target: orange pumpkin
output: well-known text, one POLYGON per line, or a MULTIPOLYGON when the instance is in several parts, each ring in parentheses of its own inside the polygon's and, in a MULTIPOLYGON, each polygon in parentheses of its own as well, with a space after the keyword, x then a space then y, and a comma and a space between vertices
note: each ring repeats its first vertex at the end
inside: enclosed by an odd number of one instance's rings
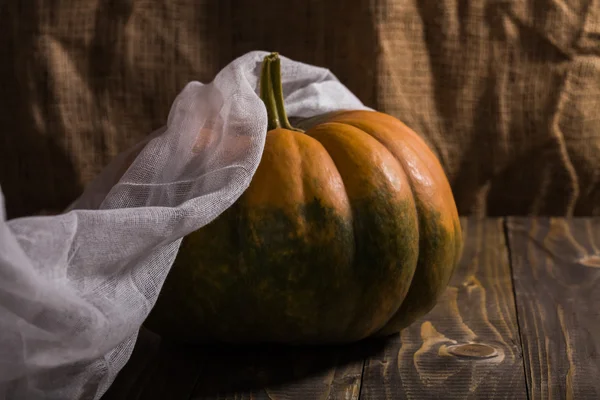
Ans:
POLYGON ((462 235, 452 191, 439 161, 420 137, 395 117, 372 111, 340 111, 308 120, 301 124, 305 131, 291 127, 284 109, 278 55, 274 53, 265 58, 261 80, 261 96, 267 107, 269 125, 262 159, 249 187, 235 204, 212 223, 184 238, 178 256, 146 325, 161 334, 185 341, 316 343, 338 343, 356 341, 370 336, 396 333, 430 310, 448 283, 462 251, 462 235))

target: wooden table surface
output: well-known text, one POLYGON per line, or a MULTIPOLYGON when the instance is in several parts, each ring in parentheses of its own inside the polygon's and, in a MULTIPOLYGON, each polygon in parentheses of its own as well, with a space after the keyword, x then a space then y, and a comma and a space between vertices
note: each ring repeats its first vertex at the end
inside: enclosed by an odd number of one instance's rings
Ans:
POLYGON ((384 340, 371 340, 347 346, 322 348, 248 347, 183 347, 167 343, 147 331, 141 333, 133 356, 102 400, 129 399, 269 399, 273 400, 358 399, 600 399, 600 219, 505 218, 480 220, 462 219, 465 247, 461 263, 450 285, 434 310, 400 334, 384 340))

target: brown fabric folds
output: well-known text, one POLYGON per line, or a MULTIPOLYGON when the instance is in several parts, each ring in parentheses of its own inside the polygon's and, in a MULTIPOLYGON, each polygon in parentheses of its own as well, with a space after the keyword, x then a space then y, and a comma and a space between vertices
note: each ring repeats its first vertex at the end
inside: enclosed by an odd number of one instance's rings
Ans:
POLYGON ((164 123, 174 96, 190 80, 209 81, 217 71, 237 56, 251 50, 274 50, 294 59, 329 68, 368 105, 397 116, 423 136, 438 155, 450 179, 461 214, 498 215, 600 215, 600 0, 447 0, 433 1, 401 0, 305 1, 251 0, 116 1, 37 1, 37 7, 26 8, 19 1, 4 5, 0 14, 0 84, 4 95, 0 97, 0 179, 10 217, 64 208, 112 157, 164 123))

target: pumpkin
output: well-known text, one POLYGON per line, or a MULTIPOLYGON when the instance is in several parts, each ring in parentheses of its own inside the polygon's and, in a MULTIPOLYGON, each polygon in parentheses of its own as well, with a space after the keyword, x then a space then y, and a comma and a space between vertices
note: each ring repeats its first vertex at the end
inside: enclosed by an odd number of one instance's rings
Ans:
POLYGON ((258 168, 248 188, 234 204, 211 223, 185 237, 158 299, 145 324, 150 329, 165 337, 188 342, 218 342, 241 343, 272 342, 292 344, 347 343, 370 337, 395 334, 428 312, 446 287, 462 251, 462 235, 452 191, 439 161, 421 138, 396 118, 377 111, 350 110, 331 113, 304 122, 305 132, 291 126, 285 112, 281 86, 280 61, 276 52, 265 57, 261 75, 261 97, 266 105, 269 122, 264 151, 258 168))

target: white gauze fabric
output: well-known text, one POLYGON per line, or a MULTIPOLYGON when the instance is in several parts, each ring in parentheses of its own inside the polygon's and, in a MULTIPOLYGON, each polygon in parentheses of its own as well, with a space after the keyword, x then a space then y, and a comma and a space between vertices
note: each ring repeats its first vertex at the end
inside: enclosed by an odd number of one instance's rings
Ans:
MULTIPOLYGON (((115 158, 72 206, 61 215, 21 218, 7 221, 3 196, 0 190, 0 399, 98 399, 106 391, 130 356, 142 323, 153 306, 177 252, 182 237, 209 223, 235 202, 248 186, 260 161, 267 130, 266 109, 257 94, 262 59, 269 53, 256 51, 238 58, 222 70, 210 84, 190 82, 175 99, 165 127, 153 133, 143 142, 115 158)), ((340 109, 367 109, 330 71, 281 57, 284 96, 289 116, 308 117, 340 109)))

